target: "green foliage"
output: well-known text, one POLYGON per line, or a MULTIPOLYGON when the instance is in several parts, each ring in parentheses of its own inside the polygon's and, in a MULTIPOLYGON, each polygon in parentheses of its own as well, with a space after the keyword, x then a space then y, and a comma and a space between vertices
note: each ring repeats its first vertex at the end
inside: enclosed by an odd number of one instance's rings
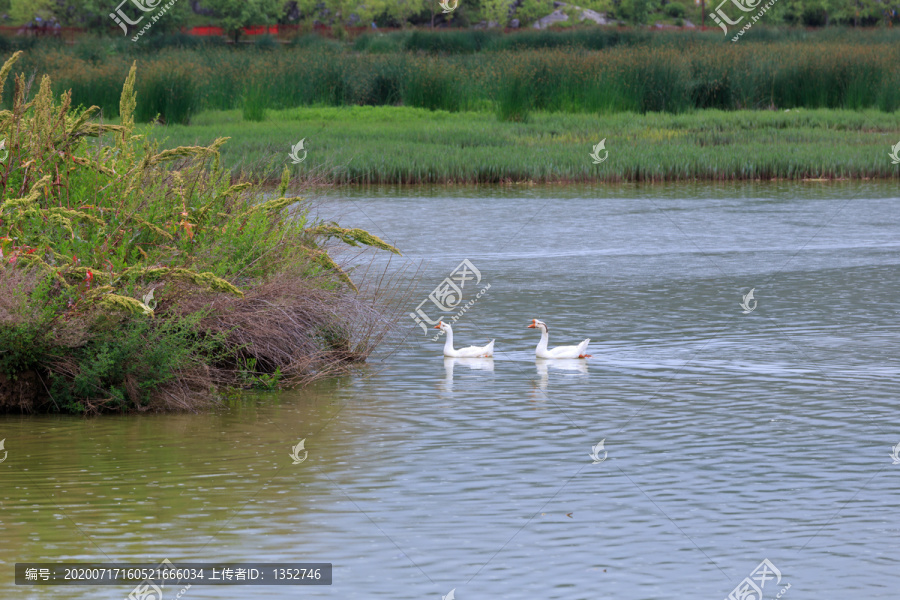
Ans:
MULTIPOLYGON (((18 14, 10 15, 16 20, 30 20, 39 13, 45 20, 54 17, 64 26, 81 28, 100 35, 107 35, 116 25, 108 15, 118 7, 114 3, 110 4, 104 0, 23 0, 29 7, 18 14)), ((118 28, 114 35, 129 40, 148 23, 152 21, 152 28, 140 38, 168 34, 176 31, 185 23, 191 12, 189 2, 179 0, 165 10, 161 10, 162 2, 145 13, 129 2, 122 5, 121 9, 130 20, 139 22, 129 27, 127 33, 118 28)), ((13 0, 14 5, 21 0, 13 0)))
POLYGON ((623 11, 629 23, 640 25, 645 24, 648 17, 650 5, 650 0, 622 0, 621 5, 623 11))
POLYGON ((497 103, 498 118, 503 121, 526 122, 534 104, 533 90, 526 78, 513 73, 505 75, 500 82, 497 103))
POLYGON ((265 121, 268 93, 261 84, 249 84, 245 89, 242 99, 242 116, 245 121, 265 121))
MULTIPOLYGON (((247 348, 246 333, 233 321, 244 317, 244 311, 227 308, 277 276, 313 287, 302 278, 317 274, 320 288, 346 294, 356 286, 319 245, 327 237, 379 248, 394 248, 363 230, 346 230, 334 225, 319 231, 302 210, 291 210, 304 198, 292 196, 268 198, 264 190, 245 181, 233 182, 230 173, 221 169, 219 149, 228 138, 219 138, 208 146, 181 146, 164 150, 135 131, 135 119, 143 105, 133 65, 124 82, 118 108, 120 126, 95 122, 96 107, 73 113, 70 93, 55 97, 49 77, 44 76, 32 98, 22 74, 16 77, 11 111, 0 112, 0 135, 8 152, 0 182, 0 366, 9 375, 33 368, 49 379, 56 406, 72 411, 123 410, 143 407, 168 383, 180 380, 188 370, 224 369, 221 356, 252 352, 265 356, 268 348, 282 344, 267 360, 291 368, 297 340, 307 335, 280 321, 283 314, 246 317, 253 326, 271 326, 264 345, 247 348), (198 309, 190 309, 192 298, 195 306, 221 306, 228 316, 217 332, 208 332, 198 309), (168 305, 160 312, 145 296, 149 286, 162 289, 168 305), (179 299, 189 304, 181 311, 179 299)), ((330 306, 318 314, 307 299, 303 318, 314 323, 340 320, 330 306)), ((274 303, 305 302, 284 282, 269 300, 274 303)), ((18 52, 0 68, 0 91, 17 58, 18 52)), ((167 120, 184 122, 169 104, 165 105, 167 120)), ((290 186, 289 172, 279 189, 284 194, 290 186)))
POLYGON ((274 36, 266 34, 267 35, 259 35, 254 42, 254 45, 257 50, 268 51, 272 51, 277 49, 281 46, 278 41, 274 36))
POLYGON ((67 412, 83 412, 87 410, 129 410, 147 406, 158 388, 176 379, 180 373, 202 364, 201 358, 208 361, 218 359, 224 345, 224 337, 197 336, 196 330, 200 319, 200 314, 186 318, 152 319, 129 319, 112 330, 103 330, 85 345, 69 352, 69 359, 74 365, 70 376, 52 373, 50 377, 52 398, 67 412))
POLYGON ((142 78, 138 85, 138 95, 140 99, 137 106, 135 116, 136 120, 140 122, 149 122, 159 116, 164 123, 178 123, 185 124, 189 122, 192 115, 197 110, 197 87, 196 80, 185 68, 175 67, 171 69, 153 69, 146 77, 142 78))
POLYGON ((405 38, 395 34, 367 33, 357 37, 353 44, 352 49, 357 52, 365 52, 375 54, 382 54, 398 52, 404 47, 405 42, 405 38))
POLYGON ((18 373, 32 370, 39 364, 46 354, 40 329, 30 324, 19 324, 12 326, 0 326, 0 372, 6 376, 14 379, 18 373))
POLYGON ((532 23, 538 19, 551 13, 554 9, 554 4, 553 0, 522 0, 515 13, 514 17, 520 19, 520 22, 524 25, 532 23))
POLYGON ((671 2, 665 6, 665 12, 671 17, 676 18, 683 18, 685 15, 685 9, 684 5, 679 2, 671 2))
POLYGON ((312 153, 303 168, 327 170, 329 182, 371 184, 540 182, 545 181, 667 181, 829 178, 883 178, 896 180, 900 172, 888 159, 889 142, 900 130, 900 112, 886 113, 875 110, 716 110, 688 111, 681 114, 620 112, 603 114, 532 111, 526 124, 500 121, 492 111, 454 113, 406 107, 326 107, 273 111, 265 124, 236 125, 234 113, 206 113, 203 125, 168 128, 169 143, 213 135, 229 126, 232 139, 223 150, 222 163, 236 170, 259 157, 258 138, 265 138, 278 148, 296 142, 293 131, 320 131, 314 141, 328 154, 328 162, 311 165, 312 153), (592 165, 588 153, 605 136, 610 156, 602 165, 592 165), (332 164, 344 165, 343 169, 327 169, 332 164))
POLYGON ((282 4, 279 0, 205 0, 204 7, 211 9, 218 18, 218 23, 234 41, 238 41, 242 34, 242 29, 249 26, 262 25, 267 25, 275 22, 281 12, 282 4))
POLYGON ((403 48, 410 51, 422 51, 432 53, 465 53, 478 52, 487 48, 494 41, 499 38, 501 34, 495 31, 477 30, 468 30, 454 31, 438 31, 434 32, 414 31, 404 36, 403 41, 403 48))
POLYGON ((453 111, 459 110, 462 103, 460 88, 462 74, 457 71, 445 69, 439 62, 429 59, 416 61, 415 68, 408 69, 403 81, 402 98, 404 104, 408 106, 427 108, 433 110, 439 109, 453 111))
POLYGON ((244 385, 252 389, 267 391, 273 391, 277 389, 280 380, 282 376, 280 369, 276 368, 274 372, 268 373, 257 371, 257 359, 253 358, 244 358, 239 360, 238 373, 244 385))
MULTIPOLYGON (((136 121, 149 122, 159 114, 165 123, 186 123, 200 110, 241 108, 249 120, 261 118, 265 109, 329 105, 402 104, 449 111, 481 109, 504 98, 511 103, 525 87, 535 110, 608 111, 680 110, 709 107, 731 109, 777 106, 892 107, 896 78, 900 72, 900 29, 853 33, 836 30, 814 34, 803 31, 783 32, 756 25, 736 44, 714 32, 655 32, 596 27, 563 32, 525 31, 510 35, 485 31, 433 32, 362 35, 353 45, 359 52, 343 51, 339 42, 315 36, 299 36, 290 48, 267 51, 213 48, 171 49, 140 57, 142 66, 136 121)), ((53 92, 71 89, 73 105, 98 105, 107 120, 118 115, 119 87, 133 61, 117 51, 97 60, 107 48, 86 43, 71 50, 84 58, 73 58, 67 50, 45 49, 28 60, 27 71, 50 71, 59 81, 53 92)))
MULTIPOLYGON (((204 23, 222 26, 234 41, 240 40, 244 26, 291 22, 295 24, 296 12, 300 15, 299 23, 308 29, 316 22, 336 28, 333 33, 341 40, 347 40, 346 27, 366 26, 374 20, 384 27, 430 26, 433 22, 438 26, 466 27, 482 21, 494 21, 505 27, 511 18, 518 19, 522 28, 527 28, 538 19, 552 13, 556 7, 552 0, 461 0, 457 9, 449 15, 441 13, 437 0, 299 0, 288 2, 277 0, 206 0, 201 6, 215 10, 213 15, 203 17, 204 23)), ((900 8, 899 0, 778 0, 764 17, 767 24, 876 26, 900 22, 894 11, 900 8)), ((21 25, 39 15, 44 18, 57 17, 63 25, 80 27, 99 34, 106 34, 114 28, 108 16, 113 7, 102 0, 1 0, 0 11, 10 15, 12 25, 21 25)), ((575 6, 592 9, 632 24, 652 23, 661 19, 689 19, 699 24, 702 8, 692 3, 669 3, 665 0, 581 0, 558 8, 570 16, 570 20, 553 26, 564 30, 579 26, 573 19, 579 11, 575 6)), ((158 19, 140 41, 145 46, 152 46, 152 38, 167 37, 192 20, 191 2, 179 0, 158 19)), ((134 20, 143 14, 127 2, 123 10, 134 20)), ((130 27, 127 35, 132 36, 148 20, 146 16, 137 26, 130 27)), ((151 16, 155 14, 152 10, 145 14, 151 16)))

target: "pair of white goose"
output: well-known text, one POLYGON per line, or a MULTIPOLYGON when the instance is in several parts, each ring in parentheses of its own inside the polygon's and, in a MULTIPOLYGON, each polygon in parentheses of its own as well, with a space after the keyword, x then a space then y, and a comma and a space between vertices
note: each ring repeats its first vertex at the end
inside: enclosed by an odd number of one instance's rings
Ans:
MULTIPOLYGON (((550 359, 584 359, 592 356, 586 353, 590 339, 585 339, 576 346, 562 346, 548 349, 548 326, 542 321, 533 318, 532 324, 527 327, 541 330, 541 338, 535 352, 537 358, 550 359)), ((444 356, 460 358, 486 358, 493 357, 494 340, 482 347, 472 346, 456 350, 453 346, 453 333, 450 325, 439 321, 435 328, 443 331, 446 335, 446 339, 443 352, 444 356)))

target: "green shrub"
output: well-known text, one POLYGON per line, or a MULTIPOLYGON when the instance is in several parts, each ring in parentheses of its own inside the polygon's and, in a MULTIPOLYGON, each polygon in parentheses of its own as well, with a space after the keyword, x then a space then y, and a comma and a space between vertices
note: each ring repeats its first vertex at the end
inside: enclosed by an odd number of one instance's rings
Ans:
MULTIPOLYGON (((290 169, 285 169, 275 195, 219 168, 221 137, 208 146, 186 146, 162 151, 134 128, 136 66, 131 66, 120 99, 120 126, 94 122, 94 108, 72 115, 70 93, 58 100, 46 75, 31 99, 17 93, 0 133, 6 144, 5 178, 0 179, 0 221, 4 226, 0 247, 0 367, 7 375, 33 369, 51 392, 52 409, 79 412, 195 407, 219 386, 241 384, 239 360, 253 357, 268 383, 291 384, 334 371, 350 361, 364 359, 376 341, 370 332, 355 339, 349 351, 323 348, 316 335, 323 326, 354 331, 354 317, 373 310, 354 296, 355 283, 331 258, 323 244, 330 239, 399 252, 366 231, 309 221, 302 197, 289 195, 290 169), (105 137, 105 144, 86 144, 90 137, 105 137)), ((0 68, 2 83, 21 53, 17 53, 0 68)), ((15 90, 27 90, 25 74, 18 74, 15 90)))
POLYGON ((68 359, 72 364, 68 373, 50 373, 50 395, 67 412, 127 411, 148 406, 157 390, 177 380, 180 374, 201 366, 206 362, 220 361, 226 339, 222 335, 207 337, 197 335, 196 331, 201 315, 197 314, 184 318, 147 319, 129 318, 112 329, 103 330, 84 345, 69 352, 68 359))
POLYGON ((31 324, 17 324, 13 325, 0 326, 0 367, 0 373, 12 379, 16 378, 17 374, 31 370, 40 365, 46 354, 41 333, 41 328, 31 324))
POLYGON ((685 16, 685 8, 681 3, 677 2, 671 2, 665 6, 665 10, 668 15, 673 18, 680 19, 685 16))

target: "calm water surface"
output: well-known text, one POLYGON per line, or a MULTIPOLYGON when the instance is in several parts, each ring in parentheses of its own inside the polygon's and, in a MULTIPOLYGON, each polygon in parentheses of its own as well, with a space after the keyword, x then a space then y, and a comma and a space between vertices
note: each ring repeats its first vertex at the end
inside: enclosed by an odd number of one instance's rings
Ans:
MULTIPOLYGON (((900 585, 900 464, 892 464, 892 447, 900 443, 898 326, 900 267, 900 191, 896 185, 809 183, 780 186, 537 187, 346 190, 322 207, 323 214, 369 230, 401 248, 404 259, 364 256, 361 266, 417 275, 403 307, 409 313, 465 258, 491 287, 455 324, 456 346, 497 342, 493 361, 444 361, 440 345, 404 316, 404 341, 395 352, 379 355, 355 375, 208 414, 87 418, 0 416, 7 458, 0 466, 0 598, 125 598, 129 587, 15 587, 13 563, 34 561, 313 561, 334 563, 334 584, 326 588, 192 586, 183 599, 273 598, 438 599, 454 588, 457 599, 723 599, 766 558, 781 571, 781 582, 767 581, 763 598, 816 598, 895 598, 900 585), (531 318, 548 322, 552 347, 591 338, 592 360, 536 363, 531 318), (289 456, 291 447, 305 437, 308 460, 295 466, 289 456), (603 439, 607 459, 595 465, 588 454, 603 439), (739 304, 752 287, 757 307, 746 315, 739 304)), ((463 304, 474 296, 471 280, 463 290, 463 304)))

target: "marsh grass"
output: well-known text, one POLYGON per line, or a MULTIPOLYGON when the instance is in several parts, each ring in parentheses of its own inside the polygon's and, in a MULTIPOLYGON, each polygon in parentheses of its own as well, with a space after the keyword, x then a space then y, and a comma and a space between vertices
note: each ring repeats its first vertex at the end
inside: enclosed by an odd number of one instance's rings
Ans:
MULTIPOLYGON (((185 67, 178 65, 153 64, 149 75, 139 83, 137 90, 139 99, 133 117, 139 122, 149 122, 158 118, 165 123, 187 124, 199 104, 198 87, 194 74, 190 73, 185 67)), ((85 105, 91 105, 90 96, 83 98, 85 105)))
POLYGON ((301 131, 317 149, 298 168, 298 174, 321 173, 332 183, 377 184, 543 182, 707 181, 824 178, 898 178, 898 169, 886 155, 900 137, 900 112, 834 110, 723 111, 714 109, 677 114, 622 112, 604 116, 531 111, 526 122, 499 121, 492 112, 453 112, 404 107, 323 107, 272 111, 267 122, 231 126, 236 120, 233 112, 210 112, 199 115, 190 127, 172 126, 157 131, 173 145, 212 138, 228 126, 232 140, 221 150, 223 164, 237 172, 252 170, 250 164, 289 148, 301 131), (605 137, 611 157, 601 165, 593 165, 588 156, 592 146, 605 137))
MULTIPOLYGON (((247 97, 246 82, 257 82, 269 109, 303 106, 403 105, 437 110, 460 111, 491 108, 502 117, 536 111, 615 113, 620 111, 677 113, 698 108, 740 109, 809 108, 879 109, 890 113, 900 108, 900 44, 882 41, 891 35, 859 34, 873 43, 863 44, 849 35, 826 41, 778 41, 732 44, 710 43, 704 34, 670 36, 633 32, 626 35, 648 36, 642 43, 612 45, 601 50, 549 45, 546 49, 484 50, 497 40, 544 39, 545 31, 504 36, 482 32, 435 34, 408 32, 395 39, 403 41, 426 39, 436 47, 458 37, 471 40, 472 52, 393 51, 386 53, 355 52, 335 47, 318 37, 300 36, 292 47, 268 50, 215 48, 171 49, 141 57, 142 72, 137 119, 144 123, 161 114, 165 122, 186 123, 199 110, 243 108, 247 97)), ((75 104, 100 106, 108 119, 117 113, 116 82, 125 78, 130 64, 126 55, 114 54, 100 62, 74 57, 65 50, 50 48, 30 58, 29 69, 50 73, 59 82, 54 91, 72 90, 75 104)), ((356 42, 362 49, 394 38, 362 35, 356 42)), ((259 95, 255 95, 247 114, 259 115, 259 95)), ((605 32, 612 39, 627 32, 605 32)), ((585 32, 586 39, 602 33, 585 32)))
POLYGON ((245 87, 242 99, 242 116, 245 121, 254 121, 259 122, 265 120, 268 101, 268 94, 263 85, 252 83, 245 87))

